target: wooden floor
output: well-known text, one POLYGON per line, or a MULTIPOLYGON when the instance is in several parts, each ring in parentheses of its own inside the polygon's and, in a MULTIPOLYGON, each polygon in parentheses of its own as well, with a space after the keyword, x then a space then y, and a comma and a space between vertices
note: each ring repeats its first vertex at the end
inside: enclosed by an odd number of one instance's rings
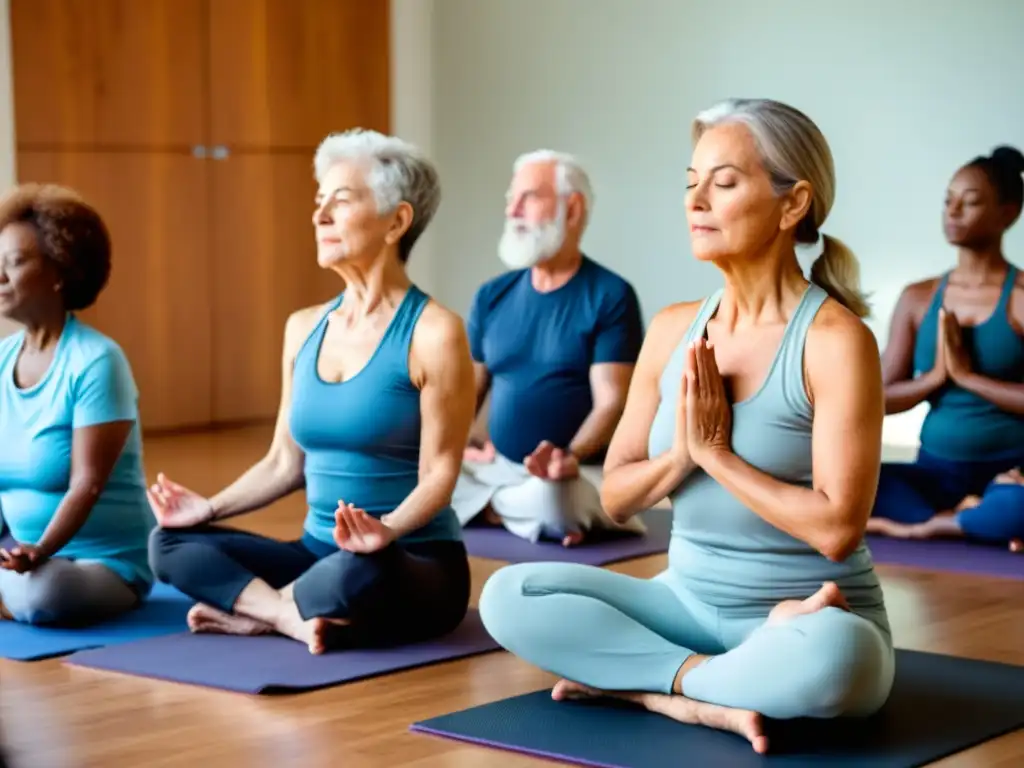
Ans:
MULTIPOLYGON (((209 766, 216 760, 226 766, 319 768, 392 766, 465 768, 539 766, 546 762, 407 732, 410 722, 549 686, 553 679, 504 653, 496 653, 306 694, 278 697, 253 697, 66 667, 58 660, 30 663, 0 662, 0 734, 12 766, 37 768, 209 766)), ((880 567, 896 640, 899 647, 1024 664, 1024 582, 880 567)), ((148 472, 161 471, 203 493, 213 493, 260 456, 270 438, 268 429, 257 428, 230 432, 149 439, 146 444, 148 472)), ((1024 764, 1023 730, 938 763, 942 767, 993 768, 1024 764)), ((270 536, 293 537, 300 528, 304 501, 297 495, 237 522, 270 536)), ((652 576, 665 565, 663 555, 616 565, 612 569, 637 576, 652 576)), ((502 564, 488 561, 473 561, 474 605, 484 580, 502 564)))

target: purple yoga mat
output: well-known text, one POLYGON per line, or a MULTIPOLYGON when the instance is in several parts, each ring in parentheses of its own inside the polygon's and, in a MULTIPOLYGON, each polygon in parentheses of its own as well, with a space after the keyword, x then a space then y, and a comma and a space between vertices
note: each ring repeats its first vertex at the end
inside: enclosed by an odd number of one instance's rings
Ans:
POLYGON ((664 509, 651 509, 641 514, 649 530, 645 535, 627 534, 595 533, 592 538, 575 547, 563 547, 559 542, 547 541, 533 543, 509 533, 506 529, 494 526, 470 526, 463 530, 464 541, 471 556, 515 563, 545 561, 570 562, 598 566, 640 557, 667 552, 670 538, 672 511, 664 509))
POLYGON ((962 540, 903 540, 871 535, 867 537, 866 542, 876 564, 883 565, 900 565, 932 570, 959 572, 1015 579, 1024 579, 1024 553, 1010 553, 1006 547, 989 546, 962 540))
POLYGON ((471 609, 462 624, 452 633, 442 638, 401 647, 378 650, 348 650, 314 656, 301 643, 279 636, 240 637, 227 635, 183 633, 125 644, 110 648, 79 652, 66 658, 65 664, 251 694, 307 691, 408 669, 500 650, 500 646, 487 633, 476 611, 471 609))

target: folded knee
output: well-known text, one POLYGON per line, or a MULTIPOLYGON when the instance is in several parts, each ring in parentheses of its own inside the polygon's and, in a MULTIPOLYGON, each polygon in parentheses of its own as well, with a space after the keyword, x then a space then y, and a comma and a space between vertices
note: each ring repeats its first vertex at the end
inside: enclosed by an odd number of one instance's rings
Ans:
POLYGON ((888 698, 894 677, 893 651, 879 629, 864 619, 839 609, 827 609, 809 616, 801 624, 799 637, 793 637, 793 649, 800 662, 791 668, 797 678, 795 695, 807 717, 828 718, 842 716, 867 716, 878 710, 888 698))
MULTIPOLYGON (((514 651, 537 623, 533 618, 537 615, 538 605, 527 606, 526 601, 540 596, 562 592, 559 585, 573 578, 568 572, 576 567, 570 564, 550 563, 522 563, 504 567, 490 576, 484 584, 479 601, 479 610, 482 622, 493 638, 507 649, 514 651)), ((545 619, 538 617, 541 624, 545 619)))
POLYGON ((23 574, 17 595, 5 595, 5 604, 15 619, 24 623, 36 625, 56 624, 62 622, 75 610, 80 591, 77 577, 73 570, 61 567, 62 563, 53 560, 46 569, 23 574))
POLYGON ((164 582, 169 581, 168 564, 169 556, 180 542, 179 534, 174 530, 157 527, 151 531, 148 540, 148 558, 150 566, 157 580, 164 582))

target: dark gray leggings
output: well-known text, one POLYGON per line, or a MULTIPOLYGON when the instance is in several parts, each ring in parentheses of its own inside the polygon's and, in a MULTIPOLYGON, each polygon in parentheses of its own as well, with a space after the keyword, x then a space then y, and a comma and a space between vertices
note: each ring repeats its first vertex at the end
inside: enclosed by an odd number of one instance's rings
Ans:
POLYGON ((470 579, 467 553, 462 541, 441 541, 401 544, 396 542, 373 554, 354 554, 305 536, 301 540, 286 542, 220 526, 204 526, 188 529, 155 529, 150 540, 150 562, 156 577, 196 600, 229 613, 243 590, 256 578, 278 590, 294 582, 293 597, 303 620, 317 617, 347 619, 351 622, 332 638, 332 644, 354 647, 413 642, 439 636, 453 630, 465 617, 470 597, 470 579))

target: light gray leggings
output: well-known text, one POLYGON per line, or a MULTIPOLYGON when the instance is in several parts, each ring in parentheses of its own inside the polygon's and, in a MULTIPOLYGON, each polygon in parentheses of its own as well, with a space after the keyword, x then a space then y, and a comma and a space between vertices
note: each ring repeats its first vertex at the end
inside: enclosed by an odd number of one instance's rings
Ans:
POLYGON ((482 621, 494 639, 513 654, 551 673, 588 686, 604 690, 670 693, 679 667, 694 653, 712 655, 711 659, 688 670, 681 684, 688 698, 729 707, 756 711, 770 718, 865 716, 877 711, 888 698, 894 678, 894 653, 889 636, 867 618, 833 607, 767 627, 764 613, 739 617, 706 604, 678 584, 671 570, 653 579, 640 579, 589 566, 559 563, 525 563, 502 568, 485 583, 479 605, 482 621))
POLYGON ((112 618, 136 606, 139 600, 136 591, 106 566, 92 562, 76 562, 66 559, 56 558, 46 562, 35 570, 22 574, 0 568, 0 600, 9 614, 17 621, 36 625, 81 626, 112 618))

